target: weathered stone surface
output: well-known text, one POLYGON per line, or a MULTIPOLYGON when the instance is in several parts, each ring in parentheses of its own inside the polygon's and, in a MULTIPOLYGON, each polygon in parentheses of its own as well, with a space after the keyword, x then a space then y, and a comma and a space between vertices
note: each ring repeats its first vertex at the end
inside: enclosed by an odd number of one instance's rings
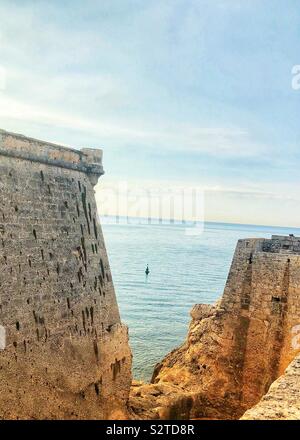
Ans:
POLYGON ((6 328, 6 349, 0 351, 0 418, 122 418, 128 416, 126 407, 131 380, 131 354, 128 343, 127 328, 121 323, 102 232, 97 213, 93 187, 102 173, 102 151, 86 149, 78 151, 0 131, 0 324, 6 328))
POLYGON ((191 318, 196 321, 199 320, 200 320, 213 316, 215 309, 215 307, 210 305, 204 304, 198 304, 194 305, 190 312, 191 318))
POLYGON ((300 357, 297 357, 290 365, 284 374, 272 384, 269 391, 261 400, 258 404, 244 414, 242 418, 244 420, 300 420, 300 357))
POLYGON ((240 417, 266 394, 271 384, 283 373, 285 369, 300 351, 300 344, 295 342, 295 330, 300 322, 300 253, 298 249, 300 239, 295 237, 275 237, 270 240, 258 239, 239 240, 228 277, 223 296, 213 309, 200 304, 192 309, 192 318, 186 342, 168 355, 155 368, 152 381, 155 385, 166 384, 177 387, 178 395, 174 389, 172 402, 166 397, 159 397, 164 406, 164 415, 169 418, 168 407, 176 408, 176 398, 180 409, 183 395, 185 399, 190 398, 189 417, 196 418, 227 419, 240 417))
POLYGON ((176 385, 164 383, 152 384, 134 383, 131 389, 130 396, 130 408, 132 412, 132 418, 149 420, 150 419, 157 419, 161 420, 170 419, 184 420, 190 418, 190 413, 192 406, 192 399, 189 393, 185 392, 184 388, 176 385))

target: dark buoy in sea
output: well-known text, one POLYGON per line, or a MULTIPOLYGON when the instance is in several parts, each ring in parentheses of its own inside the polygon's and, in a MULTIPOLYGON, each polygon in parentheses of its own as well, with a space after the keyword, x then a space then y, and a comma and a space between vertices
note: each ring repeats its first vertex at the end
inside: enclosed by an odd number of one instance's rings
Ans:
POLYGON ((145 274, 148 276, 150 272, 148 265, 148 263, 145 271, 145 274))

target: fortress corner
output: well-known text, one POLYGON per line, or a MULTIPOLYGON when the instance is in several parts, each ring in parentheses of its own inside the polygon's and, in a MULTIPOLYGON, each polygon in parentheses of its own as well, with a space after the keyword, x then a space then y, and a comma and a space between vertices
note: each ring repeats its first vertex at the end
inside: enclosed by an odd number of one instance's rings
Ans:
POLYGON ((5 345, 0 351, 1 380, 0 385, 0 419, 107 419, 127 417, 127 403, 131 381, 131 353, 128 342, 128 330, 121 322, 101 226, 99 222, 93 188, 103 173, 102 151, 85 148, 80 151, 0 130, 0 324, 5 332, 5 345))

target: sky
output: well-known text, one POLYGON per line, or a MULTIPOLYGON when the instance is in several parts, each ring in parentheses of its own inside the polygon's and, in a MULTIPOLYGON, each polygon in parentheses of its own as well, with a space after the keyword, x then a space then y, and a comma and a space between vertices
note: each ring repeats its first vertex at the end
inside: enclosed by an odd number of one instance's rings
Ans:
MULTIPOLYGON (((189 191, 192 187, 203 194, 203 214, 204 220, 267 225, 300 226, 300 123, 300 90, 292 89, 292 68, 300 63, 300 10, 298 0, 95 0, 78 1, 0 0, 0 128, 76 148, 85 147, 103 148, 105 174, 95 189, 100 207, 109 191, 123 185, 133 191, 189 191)), ((121 215, 126 212, 127 197, 123 197, 118 207, 121 215)), ((140 215, 148 215, 142 204, 140 215)))

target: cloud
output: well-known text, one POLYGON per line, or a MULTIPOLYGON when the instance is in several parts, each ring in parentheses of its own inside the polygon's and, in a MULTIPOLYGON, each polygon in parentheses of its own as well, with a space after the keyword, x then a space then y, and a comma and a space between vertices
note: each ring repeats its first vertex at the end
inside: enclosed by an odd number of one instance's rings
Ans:
MULTIPOLYGON (((190 104, 194 93, 185 88, 194 81, 201 86, 201 78, 197 77, 204 67, 204 55, 208 56, 205 44, 208 23, 224 5, 224 1, 218 1, 214 9, 209 6, 210 2, 193 2, 189 5, 177 0, 164 2, 163 8, 159 2, 151 1, 139 8, 134 8, 135 2, 128 1, 117 6, 108 2, 88 2, 85 9, 77 2, 73 9, 70 2, 65 7, 38 2, 25 4, 5 2, 0 6, 1 20, 0 42, 1 60, 6 70, 6 88, 0 95, 0 117, 10 126, 23 127, 25 122, 31 127, 43 126, 46 137, 65 129, 84 135, 87 143, 97 138, 103 143, 114 146, 118 149, 131 147, 156 152, 188 152, 220 158, 264 158, 273 151, 273 147, 269 144, 256 139, 250 128, 246 129, 236 121, 216 121, 215 117, 204 119, 195 107, 190 111, 190 104), (176 89, 170 90, 166 80, 170 82, 176 89)), ((241 1, 230 2, 230 8, 240 7, 241 1)), ((199 107, 204 106, 203 98, 199 96, 199 107)), ((33 128, 29 134, 34 136, 37 129, 33 128)))
MULTIPOLYGON (((106 118, 87 118, 77 110, 73 112, 61 109, 56 104, 56 108, 31 104, 30 100, 23 102, 13 98, 2 92, 0 96, 0 117, 17 121, 52 125, 53 128, 62 127, 85 133, 87 141, 91 134, 98 137, 103 142, 110 138, 121 146, 128 144, 140 146, 156 150, 163 149, 167 151, 180 151, 198 153, 205 153, 213 156, 217 155, 221 157, 253 157, 264 153, 269 150, 263 145, 259 145, 252 141, 248 132, 237 128, 215 127, 202 127, 189 124, 162 124, 158 127, 153 127, 148 123, 146 127, 142 120, 135 123, 127 120, 119 121, 106 118)), ((72 77, 66 86, 67 90, 76 90, 76 80, 72 85, 72 77)), ((64 80, 60 79, 55 85, 56 93, 63 87, 64 80)), ((110 85, 109 80, 102 89, 105 96, 110 85)), ((81 76, 79 83, 84 81, 81 76)), ((49 89, 47 93, 51 95, 49 89)))
MULTIPOLYGON (((188 185, 192 178, 207 187, 207 193, 218 201, 214 209, 218 210, 219 202, 226 199, 230 208, 231 201, 249 203, 250 217, 263 202, 278 204, 285 201, 300 205, 297 193, 299 158, 298 147, 299 127, 298 118, 299 96, 290 89, 290 67, 297 62, 299 17, 294 12, 293 2, 288 2, 284 11, 278 1, 198 0, 187 2, 182 0, 150 1, 119 0, 47 2, 35 1, 20 2, 3 0, 0 5, 0 66, 5 73, 5 81, 0 79, 0 126, 5 129, 77 147, 81 145, 104 146, 107 172, 125 179, 130 174, 142 180, 147 176, 163 184, 164 178, 170 179, 172 186, 179 175, 182 185, 188 185)), ((291 209, 285 216, 292 215, 291 209)))

